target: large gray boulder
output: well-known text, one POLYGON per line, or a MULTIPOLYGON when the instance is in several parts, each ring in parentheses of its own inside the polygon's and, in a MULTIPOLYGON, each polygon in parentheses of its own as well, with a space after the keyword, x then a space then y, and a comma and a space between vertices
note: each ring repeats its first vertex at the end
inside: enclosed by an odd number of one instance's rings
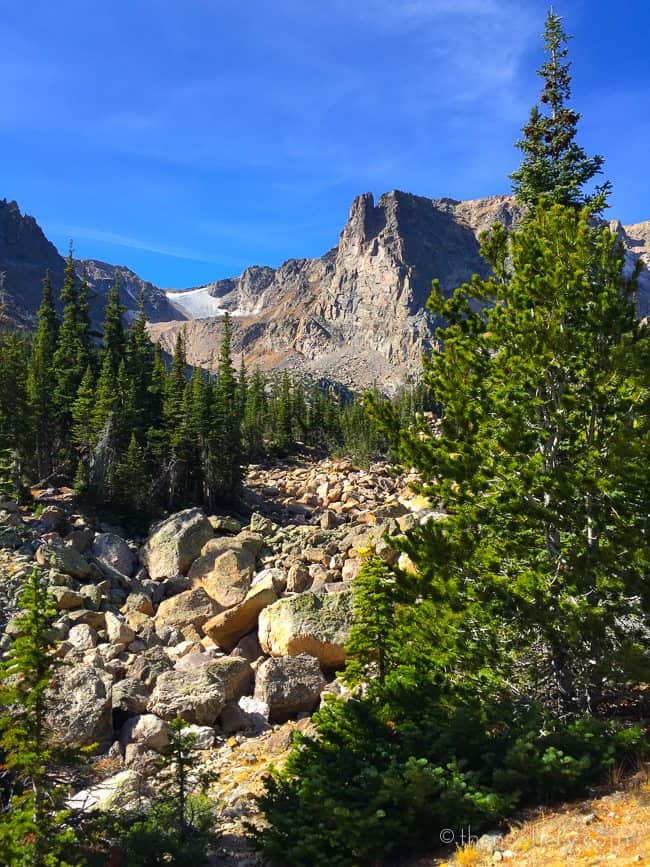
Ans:
POLYGON ((321 693, 325 689, 326 683, 317 659, 307 654, 303 654, 293 657, 271 658, 262 663, 257 670, 254 698, 266 704, 269 709, 269 718, 271 722, 281 722, 300 712, 312 712, 318 705, 321 693))
POLYGON ((154 690, 147 706, 147 711, 167 720, 172 720, 179 714, 187 723, 199 725, 213 725, 227 702, 248 693, 252 677, 252 670, 248 662, 239 658, 223 657, 216 660, 207 660, 206 664, 190 668, 174 670, 161 674, 158 678, 154 690))
POLYGON ((84 746, 97 743, 103 748, 112 742, 112 728, 110 692, 107 686, 107 674, 92 666, 81 664, 63 666, 57 670, 49 686, 48 710, 47 717, 49 727, 63 744, 84 746))
POLYGON ((150 691, 144 683, 131 677, 127 677, 113 685, 111 695, 111 702, 114 715, 119 714, 124 718, 145 713, 148 700, 150 696, 150 691))
POLYGON ((351 590, 333 594, 316 594, 310 593, 282 599, 261 611, 259 618, 259 641, 264 652, 274 657, 295 656, 305 653, 317 658, 323 670, 342 667, 346 658, 345 646, 348 641, 353 618, 351 590))
POLYGON ((76 579, 83 579, 89 576, 91 569, 90 565, 86 559, 72 547, 57 546, 45 544, 40 546, 36 552, 35 559, 39 565, 68 575, 76 579))
POLYGON ((206 542, 213 537, 213 528, 201 509, 193 508, 178 512, 156 525, 144 546, 141 553, 141 558, 151 578, 157 580, 187 572, 192 563, 199 555, 206 542))
POLYGON ((114 534, 108 533, 101 533, 96 536, 93 542, 91 550, 94 557, 102 564, 106 565, 127 577, 131 577, 135 568, 136 562, 135 558, 124 539, 114 534))

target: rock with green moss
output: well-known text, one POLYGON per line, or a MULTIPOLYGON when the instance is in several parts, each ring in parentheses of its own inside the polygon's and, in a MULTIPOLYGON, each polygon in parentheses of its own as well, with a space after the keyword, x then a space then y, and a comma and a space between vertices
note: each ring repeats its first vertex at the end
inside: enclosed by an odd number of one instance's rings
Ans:
POLYGON ((294 656, 305 653, 317 658, 324 669, 334 669, 343 666, 346 658, 345 647, 349 637, 353 615, 351 590, 329 595, 309 593, 281 600, 263 610, 259 617, 259 639, 263 651, 275 657, 294 656))

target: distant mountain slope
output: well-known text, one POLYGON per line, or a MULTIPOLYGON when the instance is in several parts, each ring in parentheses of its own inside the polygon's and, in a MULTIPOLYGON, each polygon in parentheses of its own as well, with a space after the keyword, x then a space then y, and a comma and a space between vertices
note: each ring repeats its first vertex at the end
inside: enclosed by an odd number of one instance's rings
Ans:
MULTIPOLYGON (((15 201, 0 200, 0 276, 11 316, 16 322, 28 326, 33 323, 40 301, 44 275, 49 268, 53 287, 57 293, 62 284, 65 262, 55 247, 46 237, 34 217, 23 215, 15 201)), ((108 291, 113 282, 116 270, 120 272, 121 300, 130 316, 137 308, 140 290, 144 289, 147 314, 152 321, 176 319, 182 318, 182 314, 168 303, 164 292, 152 284, 143 280, 127 268, 92 260, 75 260, 76 270, 79 276, 85 273, 91 288, 90 296, 91 314, 96 325, 102 321, 108 291)))
POLYGON ((0 203, 0 286, 5 294, 9 313, 15 320, 23 324, 29 324, 39 304, 43 277, 46 270, 50 269, 52 280, 55 285, 62 284, 64 262, 54 245, 47 239, 33 217, 22 215, 16 202, 2 199, 0 203))
MULTIPOLYGON (((390 391, 421 370, 420 357, 434 345, 435 323, 425 307, 433 278, 437 278, 446 294, 476 273, 486 278, 489 269, 479 253, 479 233, 497 221, 510 227, 520 219, 521 211, 509 195, 465 201, 426 198, 395 190, 381 196, 376 204, 370 192, 355 198, 337 245, 319 258, 289 260, 276 269, 254 265, 238 276, 186 290, 162 290, 127 269, 92 260, 76 263, 79 274, 84 268, 92 288, 93 316, 100 322, 107 293, 117 269, 121 272, 122 300, 131 315, 143 289, 152 338, 171 351, 180 328, 186 330, 188 361, 211 368, 218 353, 223 310, 233 315, 235 353, 242 353, 248 366, 258 363, 265 368, 287 368, 339 381, 355 389, 376 385, 390 391)), ((42 275, 49 266, 56 287, 62 280, 63 260, 31 217, 23 217, 15 203, 0 202, 0 273, 5 272, 5 285, 17 319, 24 321, 33 316, 38 305, 42 275)), ((619 233, 628 250, 628 268, 640 258, 650 265, 650 221, 625 227, 613 220, 609 225, 619 233)), ((650 314, 650 274, 646 269, 641 278, 638 309, 643 316, 650 314)))
MULTIPOLYGON (((234 313, 235 349, 243 354, 248 364, 259 363, 265 367, 285 367, 337 380, 356 388, 374 385, 391 390, 421 370, 420 356, 434 344, 435 323, 424 307, 435 277, 446 294, 476 273, 486 278, 489 269, 479 253, 479 235, 496 221, 511 227, 522 215, 512 196, 498 196, 468 201, 430 199, 395 190, 382 196, 376 204, 370 192, 355 199, 337 246, 320 258, 289 260, 276 269, 254 267, 246 270, 239 278, 219 281, 197 290, 212 296, 219 306, 234 313)), ((210 367, 220 340, 220 319, 190 316, 189 322, 152 325, 150 331, 170 352, 180 327, 186 330, 189 361, 210 367)), ((613 222, 629 250, 630 268, 640 255, 650 262, 650 224, 625 227, 613 222)), ((639 306, 644 316, 650 308, 650 274, 643 272, 639 306)))

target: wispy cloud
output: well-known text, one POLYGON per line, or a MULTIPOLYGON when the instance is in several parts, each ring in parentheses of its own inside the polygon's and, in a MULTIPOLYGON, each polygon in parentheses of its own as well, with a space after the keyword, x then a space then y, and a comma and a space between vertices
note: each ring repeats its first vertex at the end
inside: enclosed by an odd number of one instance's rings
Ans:
POLYGON ((179 247, 162 245, 113 232, 96 228, 65 224, 46 224, 47 232, 64 236, 69 238, 95 241, 120 247, 129 248, 184 260, 208 263, 228 264, 228 257, 219 256, 209 253, 201 252, 179 247))

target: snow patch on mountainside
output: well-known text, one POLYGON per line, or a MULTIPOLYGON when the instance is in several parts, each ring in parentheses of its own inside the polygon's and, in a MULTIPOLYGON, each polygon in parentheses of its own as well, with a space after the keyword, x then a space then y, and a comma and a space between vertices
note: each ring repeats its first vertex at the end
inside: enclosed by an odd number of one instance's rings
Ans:
POLYGON ((165 295, 170 304, 184 315, 192 319, 209 318, 223 316, 227 311, 219 305, 219 300, 209 294, 209 286, 188 290, 166 290, 165 295))

